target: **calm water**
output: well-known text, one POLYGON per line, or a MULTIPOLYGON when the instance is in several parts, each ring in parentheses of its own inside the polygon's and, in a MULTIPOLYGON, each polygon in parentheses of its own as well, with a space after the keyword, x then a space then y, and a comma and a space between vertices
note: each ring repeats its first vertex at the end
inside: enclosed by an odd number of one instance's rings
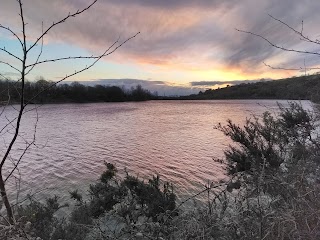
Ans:
MULTIPOLYGON (((253 115, 260 115, 266 110, 277 111, 277 102, 272 100, 231 100, 227 101, 156 101, 136 103, 67 104, 42 106, 36 111, 32 111, 25 114, 23 119, 21 136, 13 154, 11 158, 18 158, 26 145, 21 137, 28 140, 32 139, 37 112, 38 120, 36 135, 36 144, 25 155, 20 163, 21 184, 22 194, 40 192, 37 196, 41 198, 55 194, 64 196, 62 200, 68 199, 68 190, 77 188, 85 193, 89 184, 94 182, 104 170, 104 161, 114 163, 123 175, 125 168, 132 174, 145 178, 157 173, 164 179, 173 183, 180 199, 201 190, 202 185, 209 181, 217 181, 225 177, 223 167, 211 159, 215 157, 223 157, 223 150, 227 148, 230 142, 222 133, 214 129, 214 125, 225 122, 230 119, 237 123, 242 124, 245 119, 253 115)), ((1 116, 0 127, 17 114, 13 108, 8 108, 1 116)), ((2 156, 12 130, 8 132, 2 131, 0 147, 2 156)), ((13 194, 15 187, 15 182, 13 178, 8 184, 8 190, 13 194)), ((311 102, 305 101, 301 103, 306 107, 311 107, 311 102)), ((12 164, 8 161, 5 169, 11 168, 12 164)), ((287 104, 286 100, 280 103, 287 104)))

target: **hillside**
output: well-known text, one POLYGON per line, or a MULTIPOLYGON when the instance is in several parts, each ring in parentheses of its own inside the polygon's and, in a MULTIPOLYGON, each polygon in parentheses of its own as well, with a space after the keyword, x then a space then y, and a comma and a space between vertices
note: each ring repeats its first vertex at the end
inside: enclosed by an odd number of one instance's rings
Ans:
POLYGON ((306 76, 277 80, 267 81, 245 84, 236 85, 224 88, 218 89, 210 89, 200 93, 196 95, 192 95, 182 98, 185 99, 280 99, 301 100, 305 100, 320 101, 320 75, 312 75, 310 76, 306 76))

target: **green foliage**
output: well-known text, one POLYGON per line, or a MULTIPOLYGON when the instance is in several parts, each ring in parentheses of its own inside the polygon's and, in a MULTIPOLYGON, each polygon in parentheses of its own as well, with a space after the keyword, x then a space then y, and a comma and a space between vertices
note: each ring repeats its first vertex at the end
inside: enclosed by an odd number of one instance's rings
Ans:
POLYGON ((33 236, 41 237, 43 239, 57 240, 59 239, 82 240, 94 229, 95 223, 100 218, 111 212, 111 217, 116 211, 117 215, 115 218, 121 217, 124 224, 129 224, 127 231, 131 230, 134 237, 135 231, 130 225, 140 221, 139 226, 150 217, 155 221, 162 222, 163 227, 148 225, 142 229, 156 235, 170 228, 168 217, 178 213, 170 214, 175 208, 175 196, 172 185, 165 183, 162 188, 159 176, 154 177, 145 183, 137 178, 127 174, 123 180, 116 179, 117 169, 113 164, 105 163, 106 169, 102 174, 98 182, 89 186, 89 201, 84 201, 82 196, 77 190, 69 192, 71 199, 75 200, 76 204, 68 219, 57 219, 54 215, 56 211, 60 208, 57 197, 47 200, 45 204, 30 199, 30 203, 24 206, 19 206, 19 216, 25 223, 29 221, 31 222, 33 236), (120 204, 124 207, 118 207, 115 212, 114 207, 120 204))
MULTIPOLYGON (((225 152, 228 172, 233 179, 227 186, 229 193, 236 189, 237 197, 235 202, 237 209, 230 219, 230 225, 238 230, 233 238, 244 239, 316 239, 320 237, 318 223, 319 214, 314 214, 319 208, 319 188, 317 184, 320 165, 319 159, 320 153, 316 116, 305 110, 298 103, 290 103, 287 108, 279 105, 280 113, 275 116, 268 112, 264 114, 261 120, 257 118, 247 120, 243 128, 229 121, 225 127, 220 125, 216 127, 232 139, 235 144, 225 152), (232 218, 238 218, 236 222, 231 221, 232 218)), ((230 198, 224 198, 224 201, 230 204, 230 198)))
POLYGON ((261 123, 256 117, 254 120, 248 119, 243 128, 229 121, 227 126, 222 127, 221 125, 217 127, 220 130, 227 136, 229 136, 237 145, 230 148, 225 153, 229 171, 230 174, 245 172, 250 175, 255 174, 260 174, 262 170, 268 172, 283 170, 279 167, 288 163, 295 159, 302 161, 306 156, 299 156, 299 154, 304 154, 303 148, 315 147, 312 143, 313 134, 315 129, 314 120, 307 111, 302 108, 299 104, 291 103, 287 109, 280 105, 281 112, 278 117, 274 117, 268 112, 264 113, 261 123))
POLYGON ((149 180, 148 184, 145 183, 137 178, 134 177, 127 174, 127 175, 122 184, 132 191, 137 197, 137 201, 142 207, 145 205, 147 206, 146 213, 147 216, 156 219, 158 215, 167 211, 174 211, 176 204, 175 206, 176 197, 173 191, 173 187, 169 183, 165 183, 162 190, 160 187, 160 180, 159 176, 155 176, 149 180))
POLYGON ((63 219, 59 219, 54 215, 60 208, 66 206, 60 206, 58 202, 59 198, 55 196, 56 197, 47 199, 45 203, 42 203, 33 199, 30 196, 30 203, 26 205, 20 206, 18 209, 18 215, 20 219, 23 219, 23 223, 31 222, 31 236, 39 237, 42 239, 59 240, 57 239, 83 240, 90 229, 89 227, 93 224, 92 218, 90 217, 90 213, 87 206, 85 205, 78 206, 75 211, 72 212, 69 220, 63 219))
POLYGON ((85 239, 87 234, 93 226, 93 219, 92 219, 90 210, 87 204, 83 204, 76 206, 74 210, 71 212, 71 216, 68 220, 64 219, 61 219, 55 226, 55 228, 52 234, 51 239, 56 240, 60 239, 81 240, 85 239))
POLYGON ((71 191, 69 192, 71 199, 73 199, 77 201, 77 202, 81 204, 83 202, 82 197, 82 195, 78 193, 78 190, 73 190, 75 191, 71 191))
POLYGON ((315 114, 305 110, 298 103, 290 103, 288 107, 279 105, 280 112, 276 114, 266 113, 260 118, 255 117, 247 120, 243 126, 236 125, 232 121, 228 121, 226 126, 218 125, 216 128, 232 139, 233 143, 225 153, 225 162, 230 178, 223 188, 217 186, 213 190, 213 197, 209 199, 207 209, 201 208, 179 216, 175 221, 176 230, 173 234, 173 239, 212 239, 231 240, 235 239, 242 240, 250 239, 279 240, 294 240, 298 239, 311 240, 320 239, 320 189, 319 185, 320 155, 318 118, 315 114))
POLYGON ((32 199, 31 197, 29 198, 30 202, 28 205, 18 207, 18 215, 27 222, 30 221, 34 231, 35 236, 40 237, 43 239, 50 239, 50 235, 53 230, 56 223, 57 223, 57 219, 54 217, 54 213, 61 207, 58 202, 58 198, 56 195, 54 198, 50 198, 46 200, 45 205, 39 202, 32 199))
POLYGON ((89 208, 93 217, 98 217, 106 211, 111 210, 115 204, 119 203, 119 202, 121 198, 122 194, 121 190, 116 187, 101 182, 90 186, 89 192, 90 196, 89 208))
POLYGON ((56 240, 62 239, 65 240, 84 240, 86 236, 90 229, 86 226, 76 224, 72 222, 63 221, 58 224, 57 225, 54 232, 53 233, 51 238, 49 239, 56 240))
POLYGON ((107 170, 103 172, 100 178, 100 180, 101 182, 106 184, 116 175, 117 171, 116 167, 113 164, 109 163, 105 163, 105 164, 107 168, 107 170))

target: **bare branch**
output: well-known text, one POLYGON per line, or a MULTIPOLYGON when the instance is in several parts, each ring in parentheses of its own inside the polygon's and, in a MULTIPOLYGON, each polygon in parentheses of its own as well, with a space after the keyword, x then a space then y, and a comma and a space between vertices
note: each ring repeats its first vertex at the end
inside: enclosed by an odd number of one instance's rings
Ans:
POLYGON ((23 68, 25 68, 25 62, 27 54, 26 43, 26 31, 25 26, 26 26, 24 18, 23 9, 21 0, 17 0, 19 4, 20 12, 20 16, 22 27, 23 40, 22 47, 24 56, 24 60, 23 58, 22 61, 23 63, 24 61, 23 68))
POLYGON ((20 9, 20 16, 22 25, 23 41, 23 58, 22 62, 21 81, 21 91, 20 104, 20 108, 19 113, 17 119, 15 131, 14 135, 2 159, 0 165, 0 172, 1 172, 3 165, 11 150, 17 138, 19 133, 20 125, 21 120, 24 109, 24 94, 25 74, 25 65, 27 56, 26 45, 25 23, 24 20, 23 9, 21 0, 18 0, 19 5, 20 9))
MULTIPOLYGON (((97 56, 93 56, 94 55, 90 56, 81 56, 65 57, 53 59, 49 59, 42 61, 36 62, 32 64, 27 65, 26 68, 33 67, 40 64, 54 62, 66 60, 70 60, 83 59, 96 59, 100 58, 101 56, 102 55, 97 56)), ((110 55, 112 53, 106 53, 106 54, 102 56, 103 57, 110 55)))
POLYGON ((12 30, 8 27, 6 27, 1 24, 0 23, 0 28, 4 29, 8 31, 14 35, 20 43, 21 45, 22 47, 23 45, 23 44, 21 40, 17 34, 12 30))
POLYGON ((3 47, 0 47, 0 50, 15 58, 22 62, 22 59, 15 55, 9 51, 4 48, 6 47, 1 48, 3 47))
POLYGON ((273 47, 284 51, 291 52, 300 53, 304 54, 315 55, 320 56, 320 53, 316 52, 309 51, 303 50, 291 49, 284 47, 278 45, 270 41, 270 40, 263 36, 249 31, 239 30, 241 29, 235 29, 240 32, 245 33, 258 37, 262 39, 266 42, 268 43, 273 47))
MULTIPOLYGON (((44 40, 42 37, 41 42, 41 44, 40 51, 38 55, 35 63, 38 63, 43 51, 43 48, 44 40)), ((34 68, 37 64, 34 64, 26 73, 27 76, 34 68)), ((42 23, 42 34, 43 32, 43 21, 42 23)), ((28 68, 28 66, 25 67, 28 68)))
MULTIPOLYGON (((8 123, 3 126, 1 130, 0 128, 0 133, 10 125, 12 125, 13 122, 17 120, 18 117, 16 117, 11 120, 7 119, 8 123)), ((43 105, 39 105, 34 108, 29 109, 24 111, 23 114, 25 114, 29 112, 34 111, 35 109, 40 107, 41 106, 43 105)))
POLYGON ((215 186, 213 182, 211 182, 211 183, 207 185, 205 189, 195 194, 190 197, 189 197, 183 201, 175 208, 177 210, 178 209, 184 204, 190 200, 195 198, 200 195, 208 191, 209 190, 218 188, 222 186, 226 186, 227 184, 228 183, 223 183, 216 185, 215 186))
MULTIPOLYGON (((5 76, 1 73, 0 72, 0 77, 4 78, 2 79, 5 80, 10 81, 10 79, 5 76)), ((0 96, 3 92, 3 90, 0 94, 0 96)), ((6 91, 5 89, 4 91, 6 91)))
POLYGON ((36 112, 36 122, 34 126, 34 132, 32 141, 28 143, 26 140, 27 144, 27 145, 24 149, 24 150, 20 156, 17 162, 17 163, 13 164, 15 165, 13 169, 11 170, 9 174, 4 181, 5 182, 7 181, 17 168, 23 157, 27 152, 31 146, 35 144, 36 138, 37 126, 39 118, 38 111, 37 112, 37 107, 35 108, 36 112))
POLYGON ((264 62, 263 63, 264 65, 272 69, 277 70, 281 70, 296 71, 302 71, 303 69, 303 71, 307 70, 305 71, 316 70, 320 70, 320 67, 309 67, 301 68, 303 67, 296 68, 292 68, 280 67, 276 67, 268 64, 264 62))
MULTIPOLYGON (((27 112, 35 109, 26 110, 27 105, 31 103, 36 98, 41 94, 57 84, 69 78, 87 70, 94 66, 100 59, 113 53, 128 41, 140 34, 138 33, 122 42, 120 44, 118 39, 100 55, 87 57, 83 56, 69 57, 53 59, 48 59, 40 62, 40 59, 43 49, 44 36, 56 26, 65 22, 71 17, 75 17, 91 8, 98 0, 92 0, 91 4, 82 10, 78 10, 72 14, 70 13, 65 17, 59 21, 50 25, 44 32, 42 24, 42 34, 33 42, 27 48, 26 25, 23 10, 22 0, 17 0, 20 11, 19 15, 20 17, 22 27, 22 36, 18 35, 10 29, 1 25, 0 29, 5 29, 14 35, 20 43, 22 48, 22 56, 19 57, 9 51, 4 47, 0 49, 0 50, 17 59, 22 63, 21 68, 16 67, 8 62, 0 61, 0 63, 6 65, 19 72, 22 76, 13 84, 8 82, 8 88, 1 92, 8 90, 9 94, 13 86, 19 95, 19 108, 17 109, 12 106, 18 112, 17 116, 10 120, 11 119, 6 118, 8 122, 0 129, 0 134, 11 134, 12 138, 8 141, 8 145, 5 141, 5 149, 3 153, 2 159, 0 159, 0 191, 7 213, 10 225, 15 223, 15 221, 11 205, 8 198, 5 186, 5 182, 12 176, 17 169, 20 162, 28 150, 33 144, 35 147, 35 137, 38 118, 38 112, 37 115, 37 120, 35 126, 33 139, 31 142, 23 138, 20 134, 22 116, 27 112), (41 90, 27 101, 25 99, 25 86, 26 76, 38 65, 43 63, 67 60, 70 59, 92 59, 91 64, 66 76, 58 81, 41 90), (16 142, 18 137, 23 139, 26 145, 20 156, 14 164, 13 168, 9 174, 4 180, 3 176, 3 167, 6 161, 12 159, 11 154, 12 154, 13 146, 16 142), (41 40, 41 48, 35 62, 29 65, 26 64, 29 51, 30 51, 38 45, 41 40)), ((0 76, 9 81, 9 79, 0 73, 0 76)), ((39 106, 36 106, 36 111, 39 106)), ((2 114, 4 110, 3 108, 1 114, 2 114)))
POLYGON ((37 39, 27 50, 28 53, 33 47, 37 45, 40 40, 53 28, 58 25, 65 22, 67 20, 72 17, 75 17, 86 11, 94 5, 97 1, 98 0, 94 0, 90 5, 85 8, 81 10, 77 10, 76 12, 72 14, 70 13, 64 18, 59 21, 54 23, 41 34, 37 39))
MULTIPOLYGON (((236 29, 237 31, 255 36, 256 37, 260 38, 266 42, 273 47, 281 50, 286 52, 290 52, 302 54, 315 55, 320 56, 320 52, 314 51, 303 50, 295 49, 288 48, 275 43, 270 40, 266 37, 262 35, 253 32, 236 29)), ((302 20, 301 25, 301 29, 300 31, 294 28, 288 24, 277 18, 269 14, 268 14, 274 21, 278 22, 286 27, 295 34, 300 37, 300 40, 309 43, 320 45, 320 41, 316 38, 315 40, 310 38, 304 34, 304 23, 302 20)), ((264 61, 264 65, 272 69, 282 70, 297 71, 304 71, 306 76, 307 71, 314 70, 319 70, 320 68, 320 67, 306 67, 306 64, 304 59, 304 67, 295 68, 279 67, 275 67, 268 64, 267 65, 264 61)))
POLYGON ((310 37, 304 35, 303 32, 304 28, 303 21, 302 22, 302 26, 301 31, 299 31, 295 29, 286 23, 280 20, 269 14, 268 14, 272 19, 280 23, 285 26, 291 30, 296 34, 300 36, 302 39, 302 40, 306 41, 310 43, 314 43, 315 44, 320 45, 320 44, 319 40, 313 40, 309 38, 310 37))
POLYGON ((78 70, 71 74, 67 75, 63 78, 56 82, 55 82, 46 88, 42 90, 35 95, 26 102, 24 106, 26 106, 36 98, 44 92, 48 90, 59 83, 69 78, 87 70, 94 66, 100 59, 113 53, 119 48, 129 41, 130 40, 136 37, 140 32, 137 33, 123 42, 117 46, 111 51, 109 50, 112 49, 119 41, 119 39, 112 44, 111 46, 106 49, 104 53, 96 57, 94 57, 95 61, 89 65, 84 68, 80 70, 78 70))
MULTIPOLYGON (((18 134, 18 138, 19 137, 23 140, 26 145, 29 145, 29 141, 25 139, 27 138, 23 137, 21 134, 18 134)), ((5 116, 5 117, 7 121, 12 127, 12 129, 15 129, 15 126, 13 125, 11 120, 6 117, 8 116, 5 116)))
POLYGON ((17 68, 10 64, 6 62, 4 62, 0 60, 0 63, 6 65, 15 70, 19 72, 20 73, 22 72, 17 68))

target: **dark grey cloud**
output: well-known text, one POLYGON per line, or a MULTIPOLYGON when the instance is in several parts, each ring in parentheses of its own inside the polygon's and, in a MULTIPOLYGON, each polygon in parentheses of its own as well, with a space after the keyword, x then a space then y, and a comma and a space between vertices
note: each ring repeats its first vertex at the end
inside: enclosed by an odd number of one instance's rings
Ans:
POLYGON ((264 81, 271 80, 269 79, 261 79, 257 80, 242 80, 224 81, 198 81, 190 82, 190 85, 193 86, 201 86, 206 87, 211 86, 211 87, 216 85, 220 86, 228 84, 231 85, 243 84, 259 82, 264 81))
MULTIPOLYGON (((250 72, 257 73, 270 70, 261 63, 263 62, 286 65, 299 64, 303 58, 311 65, 318 64, 318 58, 314 56, 301 56, 294 54, 286 54, 272 47, 261 39, 247 34, 236 32, 236 28, 260 34, 275 43, 288 48, 317 50, 317 46, 308 46, 284 26, 271 19, 268 14, 280 19, 295 28, 300 29, 302 20, 304 20, 304 31, 308 37, 319 38, 317 30, 320 19, 320 7, 319 0, 244 0, 240 1, 196 0, 148 0, 106 0, 98 2, 89 12, 59 27, 47 37, 52 41, 67 42, 87 49, 89 53, 97 53, 116 40, 119 35, 123 40, 139 31, 142 32, 137 38, 131 41, 117 53, 113 59, 120 61, 126 60, 136 63, 146 63, 154 65, 168 64, 186 68, 190 67, 215 68, 226 66, 232 68, 239 68, 243 73, 250 72)), ((26 19, 30 33, 29 37, 41 32, 41 21, 46 26, 68 14, 87 5, 89 1, 81 0, 64 1, 34 0, 25 2, 26 19)), ((15 1, 7 0, 2 0, 0 14, 0 22, 13 23, 20 27, 15 1)))
MULTIPOLYGON (((280 47, 291 49, 317 51, 318 46, 307 44, 296 34, 286 26, 268 16, 269 14, 282 21, 294 28, 300 31, 302 26, 300 22, 304 21, 304 33, 310 37, 316 39, 318 34, 317 30, 317 25, 320 21, 319 14, 316 13, 320 11, 320 5, 318 1, 312 0, 305 0, 301 1, 293 0, 281 0, 283 1, 270 0, 263 3, 260 0, 255 3, 265 5, 261 8, 257 7, 258 11, 255 13, 256 7, 253 1, 247 1, 247 8, 239 10, 239 14, 247 17, 248 24, 239 24, 235 26, 237 28, 257 34, 261 35, 280 47)), ((283 58, 282 64, 289 65, 299 60, 301 66, 301 58, 308 58, 310 62, 319 64, 319 58, 312 55, 302 55, 291 53, 286 53, 273 47, 261 38, 245 33, 239 33, 237 44, 227 43, 227 48, 229 53, 225 59, 225 63, 232 65, 245 65, 248 70, 255 71, 258 64, 280 56, 283 58)), ((262 70, 259 67, 258 71, 262 70)))
POLYGON ((153 8, 161 8, 168 9, 185 8, 187 7, 204 8, 221 6, 225 6, 232 7, 232 4, 237 1, 233 0, 224 1, 218 0, 120 0, 122 1, 116 0, 112 0, 108 1, 111 2, 115 4, 123 5, 126 7, 134 5, 134 6, 138 5, 139 6, 147 6, 153 8))

